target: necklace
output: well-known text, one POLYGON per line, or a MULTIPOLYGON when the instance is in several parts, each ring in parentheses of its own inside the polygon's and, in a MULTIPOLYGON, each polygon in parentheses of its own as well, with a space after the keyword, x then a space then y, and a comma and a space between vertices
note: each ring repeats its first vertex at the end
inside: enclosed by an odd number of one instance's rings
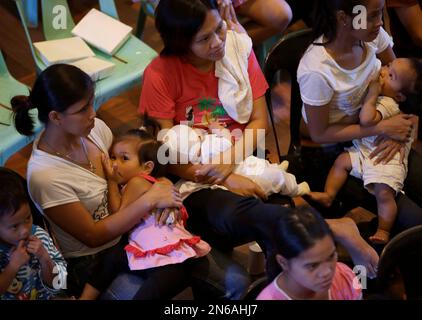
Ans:
POLYGON ((88 156, 88 155, 85 143, 82 137, 81 136, 80 140, 82 147, 86 160, 86 162, 82 162, 75 160, 74 159, 70 157, 71 152, 67 154, 64 154, 58 151, 54 148, 44 139, 44 143, 53 151, 55 155, 66 159, 78 165, 83 166, 89 166, 89 171, 95 173, 96 169, 96 168, 91 161, 88 156))

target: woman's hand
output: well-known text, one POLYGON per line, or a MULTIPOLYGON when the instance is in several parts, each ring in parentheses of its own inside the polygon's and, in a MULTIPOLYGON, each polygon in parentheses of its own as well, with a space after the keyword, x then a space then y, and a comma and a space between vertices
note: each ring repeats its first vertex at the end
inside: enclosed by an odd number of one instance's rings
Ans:
POLYGON ((182 199, 180 193, 176 189, 172 183, 166 180, 162 180, 153 184, 151 188, 145 193, 146 198, 147 196, 147 201, 151 201, 150 202, 153 208, 161 209, 170 208, 178 208, 182 206, 182 199))
POLYGON ((369 157, 371 159, 375 158, 374 163, 375 165, 379 163, 386 164, 393 159, 397 152, 401 153, 400 154, 400 162, 402 163, 404 159, 405 153, 405 143, 390 139, 385 137, 379 136, 375 141, 376 148, 372 152, 369 157))
POLYGON ((412 120, 413 115, 405 114, 399 114, 388 119, 381 121, 379 124, 381 127, 382 134, 387 136, 392 139, 405 142, 409 140, 411 136, 412 130, 412 123, 411 118, 412 120))
POLYGON ((227 24, 228 31, 229 30, 233 30, 239 33, 246 33, 246 31, 240 23, 238 22, 236 14, 231 0, 217 0, 217 2, 219 9, 219 13, 221 17, 227 24))
POLYGON ((261 198, 263 200, 267 200, 267 197, 263 190, 254 182, 248 178, 236 174, 232 174, 228 176, 223 185, 232 192, 238 194, 242 196, 252 196, 261 198))
POLYGON ((195 181, 199 183, 214 184, 222 184, 232 172, 235 166, 234 164, 206 164, 202 165, 200 169, 196 170, 195 175, 195 181))

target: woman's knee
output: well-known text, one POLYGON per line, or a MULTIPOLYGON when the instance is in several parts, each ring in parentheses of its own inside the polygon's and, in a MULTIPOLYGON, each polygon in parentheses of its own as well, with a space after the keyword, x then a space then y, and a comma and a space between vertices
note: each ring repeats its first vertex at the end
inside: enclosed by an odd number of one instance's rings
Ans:
POLYGON ((260 24, 271 28, 283 31, 288 25, 292 19, 292 11, 288 3, 284 0, 249 0, 243 5, 238 8, 237 12, 254 20, 260 24))

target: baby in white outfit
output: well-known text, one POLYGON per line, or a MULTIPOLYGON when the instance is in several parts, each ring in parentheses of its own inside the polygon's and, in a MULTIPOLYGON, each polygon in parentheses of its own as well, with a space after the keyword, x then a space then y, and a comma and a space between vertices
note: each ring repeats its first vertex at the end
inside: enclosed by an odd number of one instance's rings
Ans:
MULTIPOLYGON (((163 142, 168 146, 171 155, 178 155, 180 161, 184 161, 196 164, 208 164, 212 162, 213 157, 225 151, 233 146, 232 138, 230 131, 217 124, 209 126, 211 133, 201 129, 194 129, 186 125, 177 125, 170 129, 163 138, 163 142)), ((292 197, 304 195, 310 192, 309 184, 305 182, 297 184, 295 176, 287 172, 288 162, 284 161, 280 164, 272 164, 268 161, 254 156, 249 156, 235 167, 233 172, 246 177, 250 179, 260 186, 267 196, 274 193, 278 193, 292 197)), ((193 182, 185 182, 191 186, 193 182)))

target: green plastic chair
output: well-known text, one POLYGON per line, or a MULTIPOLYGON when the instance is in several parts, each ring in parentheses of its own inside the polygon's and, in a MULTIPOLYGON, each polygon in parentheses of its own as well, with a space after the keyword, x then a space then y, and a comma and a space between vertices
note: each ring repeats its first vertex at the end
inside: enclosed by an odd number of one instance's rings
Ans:
POLYGON ((38 24, 38 0, 24 0, 24 7, 26 19, 26 23, 28 27, 33 28, 37 28, 38 24))
POLYGON ((140 0, 141 4, 140 12, 139 12, 135 34, 140 40, 144 30, 147 16, 153 17, 154 19, 155 15, 155 10, 158 4, 159 0, 140 0))
MULTIPOLYGON (((101 58, 115 63, 115 69, 111 75, 101 80, 96 82, 96 86, 94 106, 96 110, 107 100, 136 85, 140 84, 143 73, 146 67, 158 54, 154 50, 134 36, 132 34, 124 45, 119 49, 115 55, 117 59, 92 47, 96 55, 101 58), (128 63, 121 62, 121 59, 128 63)), ((41 0, 43 29, 45 40, 51 40, 72 37, 71 31, 75 25, 70 12, 68 4, 66 0, 41 0), (53 26, 53 20, 57 17, 57 12, 52 9, 58 6, 62 6, 66 11, 66 29, 55 29, 53 26)), ((33 46, 30 34, 25 22, 25 13, 23 7, 23 0, 15 0, 24 30, 36 65, 37 74, 47 67, 38 56, 33 46)), ((114 0, 99 0, 100 10, 118 20, 118 16, 114 0)))
MULTIPOLYGON (((0 166, 4 165, 4 164, 9 157, 31 142, 34 138, 34 136, 27 137, 19 134, 16 130, 13 124, 11 107, 10 102, 11 98, 17 95, 29 95, 29 90, 27 86, 14 79, 9 72, 1 51, 0 52, 0 104, 1 102, 0 111, 0 159, 0 166)), ((42 129, 42 125, 38 120, 36 110, 31 110, 30 113, 33 119, 36 120, 35 131, 37 133, 42 129)))

